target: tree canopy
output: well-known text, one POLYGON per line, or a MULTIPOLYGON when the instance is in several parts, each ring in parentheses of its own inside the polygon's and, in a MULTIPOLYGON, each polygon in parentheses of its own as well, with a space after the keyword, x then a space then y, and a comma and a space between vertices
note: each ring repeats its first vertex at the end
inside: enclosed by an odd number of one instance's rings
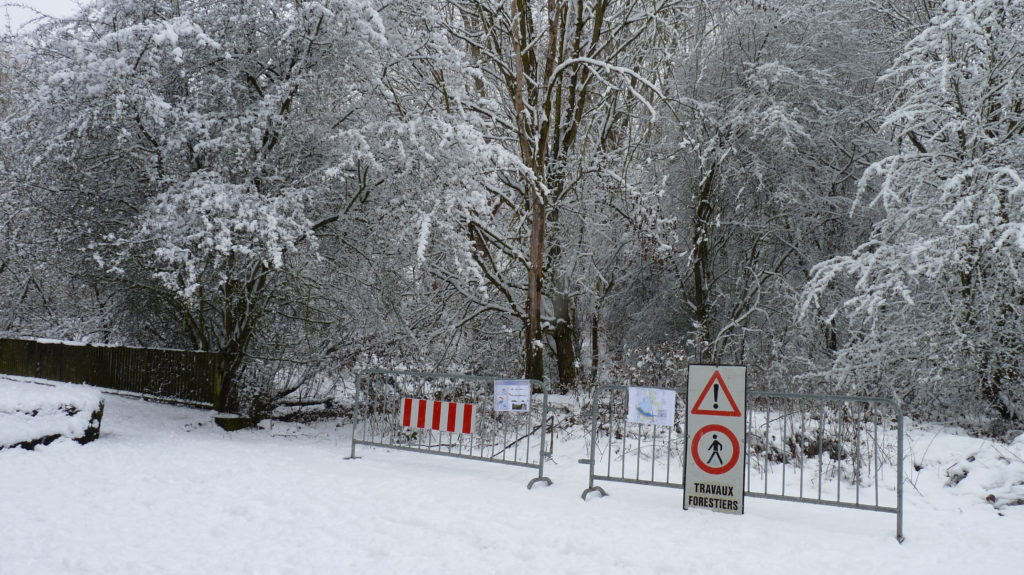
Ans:
POLYGON ((651 0, 96 0, 72 18, 45 22, 2 40, 0 59, 0 333, 206 350, 220 354, 234 409, 263 409, 365 366, 398 366, 544 377, 560 391, 577 392, 624 375, 637 381, 662 376, 644 371, 658 361, 746 364, 758 386, 894 396, 915 413, 1014 423, 1022 419, 1022 208, 1024 7, 1014 0, 738 0, 720 3, 651 0))

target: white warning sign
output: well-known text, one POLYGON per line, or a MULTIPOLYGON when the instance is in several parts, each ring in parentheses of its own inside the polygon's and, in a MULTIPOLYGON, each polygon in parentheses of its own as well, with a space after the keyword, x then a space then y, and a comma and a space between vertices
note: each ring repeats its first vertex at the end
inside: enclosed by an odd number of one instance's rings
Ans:
POLYGON ((530 380, 494 380, 494 412, 528 413, 530 410, 531 391, 532 385, 530 380))
POLYGON ((688 381, 687 432, 688 442, 684 508, 705 508, 723 512, 742 513, 744 488, 746 367, 740 366, 714 366, 690 365, 688 381))

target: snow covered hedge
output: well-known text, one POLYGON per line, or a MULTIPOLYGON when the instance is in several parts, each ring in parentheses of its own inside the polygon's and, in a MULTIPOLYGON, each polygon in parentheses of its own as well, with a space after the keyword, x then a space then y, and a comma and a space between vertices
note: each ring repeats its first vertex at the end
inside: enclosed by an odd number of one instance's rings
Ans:
POLYGON ((99 437, 103 406, 100 391, 71 384, 43 383, 21 378, 0 376, 0 450, 13 447, 32 449, 38 445, 46 445, 60 438, 69 438, 83 445, 99 437))

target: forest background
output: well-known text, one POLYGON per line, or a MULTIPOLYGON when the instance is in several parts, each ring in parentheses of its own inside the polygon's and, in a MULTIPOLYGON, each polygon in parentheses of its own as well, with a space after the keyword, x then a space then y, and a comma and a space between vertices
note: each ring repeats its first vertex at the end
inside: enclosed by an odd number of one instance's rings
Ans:
POLYGON ((323 397, 356 369, 393 367, 537 377, 559 392, 584 393, 600 382, 678 386, 689 363, 744 364, 755 388, 891 396, 920 418, 962 423, 998 436, 1024 424, 1024 179, 1024 2, 1013 0, 185 0, 96 0, 68 19, 41 18, 0 41, 0 335, 212 351, 219 354, 233 409, 261 413, 282 402, 323 397))

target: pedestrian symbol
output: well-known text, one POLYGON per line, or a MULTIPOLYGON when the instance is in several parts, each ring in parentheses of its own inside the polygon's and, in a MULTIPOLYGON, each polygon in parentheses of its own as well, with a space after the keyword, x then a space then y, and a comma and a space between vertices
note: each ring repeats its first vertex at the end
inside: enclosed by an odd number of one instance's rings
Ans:
POLYGON ((718 458, 720 466, 725 464, 721 457, 720 453, 722 449, 722 444, 718 440, 717 433, 712 435, 713 440, 709 448, 712 452, 711 457, 706 461, 709 465, 713 459, 718 458))
POLYGON ((705 426, 698 431, 691 442, 691 454, 695 463, 705 472, 712 475, 721 475, 731 470, 739 460, 741 450, 738 440, 731 430, 721 425, 713 424, 705 426), (720 437, 726 441, 720 441, 720 437))

